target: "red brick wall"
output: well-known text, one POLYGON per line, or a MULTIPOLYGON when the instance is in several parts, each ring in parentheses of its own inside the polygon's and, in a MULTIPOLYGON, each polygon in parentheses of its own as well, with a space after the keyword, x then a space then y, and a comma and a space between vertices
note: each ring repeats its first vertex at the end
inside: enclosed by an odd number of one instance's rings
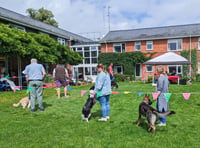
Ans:
MULTIPOLYGON (((167 52, 167 47, 168 47, 167 43, 168 39, 161 39, 159 40, 153 40, 153 50, 146 50, 146 41, 141 41, 141 52, 145 53, 150 52, 156 52, 156 53, 152 58, 156 57, 163 54, 167 52)), ((192 37, 191 40, 191 49, 197 48, 197 56, 199 62, 200 60, 200 50, 198 50, 198 37, 192 37)), ((135 51, 135 42, 133 41, 130 41, 126 42, 120 42, 126 44, 126 52, 131 52, 135 51)), ((189 50, 190 48, 190 39, 189 37, 187 38, 183 38, 182 41, 182 49, 185 50, 189 50)), ((150 73, 147 73, 146 70, 146 65, 142 65, 142 75, 141 79, 147 79, 149 74, 153 75, 152 74, 156 72, 155 67, 154 68, 154 72, 150 73)), ((113 52, 113 44, 115 43, 107 43, 107 52, 113 52)), ((101 45, 101 50, 102 52, 106 52, 106 44, 104 43, 102 44, 101 45)), ((178 51, 174 52, 180 55, 180 52, 178 51)), ((167 70, 167 66, 165 66, 165 70, 167 70)), ((118 41, 117 43, 119 43, 118 41)))

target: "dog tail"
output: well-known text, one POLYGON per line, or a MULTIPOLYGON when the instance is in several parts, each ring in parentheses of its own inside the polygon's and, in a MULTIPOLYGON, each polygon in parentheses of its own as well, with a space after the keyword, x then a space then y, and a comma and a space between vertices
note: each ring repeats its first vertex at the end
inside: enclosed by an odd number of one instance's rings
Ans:
POLYGON ((19 103, 15 104, 13 104, 13 107, 17 107, 21 104, 19 103))
POLYGON ((167 116, 171 115, 172 114, 176 114, 176 112, 174 111, 169 111, 164 113, 160 113, 156 111, 154 111, 159 117, 164 118, 167 116))

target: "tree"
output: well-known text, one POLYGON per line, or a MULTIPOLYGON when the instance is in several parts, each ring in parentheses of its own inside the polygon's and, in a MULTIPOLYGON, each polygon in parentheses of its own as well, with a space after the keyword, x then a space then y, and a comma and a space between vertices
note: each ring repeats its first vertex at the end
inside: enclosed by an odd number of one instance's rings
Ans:
POLYGON ((47 24, 54 25, 52 26, 58 27, 58 22, 56 22, 56 19, 55 21, 54 16, 52 12, 46 9, 44 9, 43 7, 38 10, 36 10, 32 8, 28 8, 26 11, 27 14, 28 12, 28 16, 32 18, 43 22, 47 24))
POLYGON ((72 65, 76 65, 82 62, 82 57, 76 52, 71 51, 67 46, 62 45, 57 42, 52 38, 45 34, 39 34, 28 32, 24 32, 14 28, 10 28, 8 25, 0 24, 0 55, 5 56, 11 56, 15 55, 16 57, 19 56, 19 57, 29 59, 37 57, 37 59, 41 62, 46 63, 50 63, 54 64, 59 63, 67 63, 72 65))

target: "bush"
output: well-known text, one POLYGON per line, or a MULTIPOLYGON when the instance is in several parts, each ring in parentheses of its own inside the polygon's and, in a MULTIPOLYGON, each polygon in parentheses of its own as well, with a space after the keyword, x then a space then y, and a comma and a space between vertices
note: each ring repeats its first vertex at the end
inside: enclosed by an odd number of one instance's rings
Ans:
POLYGON ((52 76, 48 76, 48 74, 47 74, 44 79, 44 83, 52 83, 53 81, 53 80, 52 76))
POLYGON ((115 81, 120 82, 129 81, 130 79, 130 75, 118 74, 114 74, 115 81))
POLYGON ((196 82, 200 82, 200 74, 197 74, 196 77, 196 82))
POLYGON ((148 83, 152 83, 152 79, 153 77, 154 76, 150 75, 148 77, 148 83))

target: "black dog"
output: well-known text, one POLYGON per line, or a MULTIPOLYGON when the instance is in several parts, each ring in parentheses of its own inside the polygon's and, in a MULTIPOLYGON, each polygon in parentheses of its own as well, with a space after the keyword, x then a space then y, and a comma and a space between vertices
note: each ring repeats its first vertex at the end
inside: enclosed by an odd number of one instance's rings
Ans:
POLYGON ((111 80, 111 88, 115 88, 114 89, 118 88, 118 85, 114 79, 112 82, 111 80))
POLYGON ((145 95, 145 96, 142 102, 140 103, 139 108, 139 115, 138 119, 137 126, 139 126, 141 118, 142 115, 146 117, 148 121, 148 125, 151 127, 147 130, 150 131, 153 129, 154 131, 154 135, 156 132, 155 123, 157 115, 158 116, 162 118, 166 118, 165 117, 176 113, 173 111, 169 111, 164 113, 160 113, 152 107, 150 106, 152 103, 149 98, 149 96, 145 95))
POLYGON ((94 94, 94 87, 93 85, 90 89, 90 93, 88 97, 87 101, 84 106, 82 110, 82 120, 85 120, 87 123, 91 115, 91 110, 93 106, 96 102, 96 96, 94 94))

